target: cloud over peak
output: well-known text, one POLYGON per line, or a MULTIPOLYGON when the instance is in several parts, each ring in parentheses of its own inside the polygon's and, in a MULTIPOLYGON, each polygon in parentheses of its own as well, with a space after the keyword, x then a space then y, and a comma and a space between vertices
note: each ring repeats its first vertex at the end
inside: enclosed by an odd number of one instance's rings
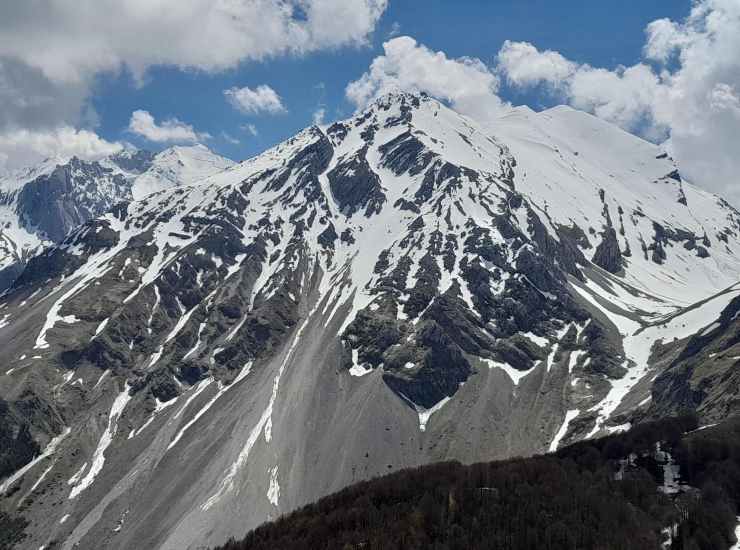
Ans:
POLYGON ((229 103, 236 109, 245 114, 258 114, 262 113, 273 114, 285 113, 287 110, 283 104, 281 98, 270 86, 263 84, 253 89, 246 86, 242 88, 234 87, 223 91, 224 95, 229 103))
POLYGON ((144 138, 149 141, 157 143, 195 143, 210 139, 210 135, 205 133, 196 132, 192 126, 181 121, 176 118, 171 118, 157 123, 154 118, 148 111, 142 110, 137 110, 132 113, 128 128, 130 132, 144 138))
POLYGON ((386 41, 383 45, 384 54, 375 58, 367 72, 346 87, 346 96, 356 107, 361 108, 377 97, 387 92, 396 90, 423 91, 441 99, 447 100, 460 111, 486 118, 499 112, 503 104, 497 94, 499 86, 499 79, 480 59, 466 57, 451 59, 443 52, 436 52, 417 42, 409 36, 402 36, 386 41))
MULTIPOLYGON (((11 166, 28 160, 33 151, 3 150, 3 143, 21 141, 28 135, 56 135, 66 128, 94 128, 97 119, 90 101, 96 80, 101 74, 127 72, 140 84, 151 67, 164 66, 214 73, 238 67, 244 62, 286 55, 302 55, 321 50, 366 45, 389 0, 114 0, 40 0, 36 1, 3 2, 0 11, 0 143, 0 152, 11 166)), ((156 126, 140 116, 134 125, 156 141, 163 136, 177 136, 177 140, 193 141, 197 133, 184 131, 181 124, 156 126)))
POLYGON ((86 130, 78 130, 68 126, 64 126, 49 130, 30 130, 24 129, 0 134, 0 172, 32 164, 43 158, 57 157, 61 160, 66 160, 74 156, 87 160, 98 160, 124 149, 123 144, 116 142, 110 142, 101 138, 94 132, 86 130))
POLYGON ((737 141, 740 129, 740 4, 736 0, 696 0, 687 19, 677 22, 662 18, 647 25, 643 61, 632 66, 607 69, 571 62, 557 52, 539 50, 529 43, 506 42, 498 54, 498 70, 512 86, 527 87, 545 84, 557 98, 653 140, 669 139, 672 153, 681 166, 683 174, 695 182, 732 200, 736 205, 740 205, 740 164, 737 141))

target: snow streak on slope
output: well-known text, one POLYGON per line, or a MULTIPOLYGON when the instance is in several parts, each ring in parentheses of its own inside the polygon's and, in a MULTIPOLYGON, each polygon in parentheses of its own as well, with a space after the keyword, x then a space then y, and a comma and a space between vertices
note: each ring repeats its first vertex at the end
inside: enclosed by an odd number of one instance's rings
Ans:
POLYGON ((118 424, 120 417, 131 398, 128 385, 127 385, 114 401, 109 414, 108 424, 100 439, 93 455, 90 467, 87 473, 74 484, 68 497, 70 500, 74 499, 91 485, 104 466, 105 460, 105 452, 112 442, 117 432, 118 424))
POLYGON ((40 455, 35 458, 30 462, 3 481, 0 485, 0 495, 4 494, 14 483, 28 472, 32 468, 37 464, 48 457, 52 456, 61 442, 68 436, 71 430, 69 427, 66 427, 61 434, 52 439, 40 455))
POLYGON ((577 417, 581 412, 577 409, 567 411, 563 423, 553 439, 549 447, 549 452, 554 452, 557 450, 560 443, 566 434, 569 426, 570 422, 577 417))

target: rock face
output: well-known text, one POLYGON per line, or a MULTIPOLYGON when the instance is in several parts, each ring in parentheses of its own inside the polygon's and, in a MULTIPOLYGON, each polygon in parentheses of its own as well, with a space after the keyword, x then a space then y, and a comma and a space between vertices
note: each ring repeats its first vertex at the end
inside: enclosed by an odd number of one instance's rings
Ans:
POLYGON ((124 151, 99 161, 89 162, 74 158, 68 161, 59 159, 46 161, 38 166, 0 179, 0 292, 6 290, 20 273, 30 257, 49 245, 61 242, 70 230, 106 212, 119 202, 142 198, 147 194, 178 185, 186 185, 230 167, 233 163, 199 145, 191 147, 173 147, 156 154, 146 151, 124 151))
POLYGON ((313 127, 253 159, 190 186, 165 189, 84 223, 53 247, 33 259, 0 302, 0 342, 6 358, 0 369, 0 397, 23 438, 20 453, 0 455, 10 475, 2 484, 2 507, 30 521, 22 548, 56 544, 62 548, 182 548, 217 543, 350 483, 398 468, 446 459, 470 462, 540 452, 679 409, 693 408, 706 418, 725 413, 737 397, 737 385, 706 365, 716 346, 730 351, 734 318, 729 310, 740 261, 739 214, 718 198, 672 176, 676 166, 658 148, 581 112, 560 108, 537 114, 517 108, 487 131, 428 97, 394 93, 377 101, 366 112, 328 127, 313 127), (710 256, 696 255, 699 242, 710 256))

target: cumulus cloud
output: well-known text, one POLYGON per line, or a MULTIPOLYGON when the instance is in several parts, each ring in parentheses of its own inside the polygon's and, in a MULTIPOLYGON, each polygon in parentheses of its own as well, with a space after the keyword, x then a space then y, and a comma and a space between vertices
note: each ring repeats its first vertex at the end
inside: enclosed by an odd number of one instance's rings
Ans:
MULTIPOLYGON (((630 67, 619 67, 614 70, 607 70, 573 62, 556 52, 548 50, 540 51, 531 43, 506 41, 497 55, 497 70, 510 85, 517 87, 530 87, 545 84, 558 98, 562 98, 577 108, 591 112, 624 128, 632 131, 645 126, 646 119, 652 121, 652 106, 660 90, 659 79, 648 65, 640 64, 630 67)), ((657 135, 662 128, 650 125, 651 134, 657 135)))
POLYGON ((64 161, 74 156, 87 160, 96 160, 119 151, 125 146, 121 143, 106 141, 93 132, 85 130, 79 130, 65 126, 48 131, 20 130, 0 133, 0 170, 11 170, 26 166, 44 158, 58 157, 60 161, 64 161))
MULTIPOLYGON (((238 67, 242 62, 284 55, 302 55, 318 50, 365 45, 387 5, 387 0, 158 0, 37 0, 39 1, 0 2, 0 135, 29 130, 50 134, 67 127, 95 128, 96 116, 89 100, 97 77, 104 73, 130 72, 138 82, 143 82, 150 66, 169 66, 212 73, 238 67)), ((7 157, 12 152, 0 150, 7 157)))
POLYGON ((50 80, 68 82, 81 81, 101 71, 115 71, 125 67, 140 76, 152 65, 169 65, 213 71, 235 68, 240 62, 289 53, 298 54, 350 44, 364 44, 387 6, 387 0, 270 0, 237 1, 233 0, 162 0, 152 1, 130 0, 45 0, 38 2, 5 2, 0 13, 0 33, 4 38, 0 43, 0 55, 19 59, 29 66, 40 69, 50 80))
POLYGON ((212 137, 206 133, 196 132, 192 126, 173 118, 157 123, 154 118, 148 111, 142 110, 137 110, 132 113, 128 129, 132 133, 142 137, 149 141, 157 143, 194 143, 203 141, 212 137))
POLYGON ((320 107, 315 110, 312 116, 312 120, 314 125, 320 125, 324 123, 326 115, 326 110, 324 107, 320 107))
POLYGON ((567 79, 573 75, 577 69, 577 65, 563 57, 560 53, 548 50, 543 52, 538 51, 536 47, 529 43, 523 42, 514 42, 506 40, 503 45, 497 57, 498 66, 503 72, 509 83, 519 86, 537 85, 543 82, 558 88, 564 85, 567 79))
POLYGON ((499 86, 499 79, 480 59, 465 57, 454 59, 449 57, 443 52, 435 52, 406 35, 386 41, 383 45, 384 55, 374 58, 368 71, 357 80, 350 83, 346 89, 346 96, 357 108, 361 108, 380 95, 392 91, 402 90, 409 91, 422 91, 449 102, 459 111, 481 119, 488 119, 500 112, 503 104, 497 93, 499 86))
POLYGON ((257 114, 262 113, 275 114, 287 112, 279 95, 269 86, 264 84, 258 86, 254 89, 247 87, 240 88, 234 87, 228 89, 223 92, 228 102, 235 108, 241 112, 247 114, 257 114))
POLYGON ((527 43, 505 43, 498 56, 498 70, 511 85, 523 87, 546 84, 554 94, 573 105, 657 141, 668 139, 672 152, 686 177, 740 205, 740 158, 737 153, 740 133, 740 46, 740 4, 735 0, 696 0, 689 15, 684 21, 658 20, 647 25, 644 61, 629 67, 618 67, 612 70, 571 62, 556 52, 542 51, 527 43))

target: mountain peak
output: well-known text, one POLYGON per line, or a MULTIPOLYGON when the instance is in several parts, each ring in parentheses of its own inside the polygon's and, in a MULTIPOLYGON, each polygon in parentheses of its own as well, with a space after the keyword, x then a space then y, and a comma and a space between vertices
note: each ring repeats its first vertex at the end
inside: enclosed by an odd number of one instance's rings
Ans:
POLYGON ((155 154, 147 171, 137 178, 132 187, 132 194, 134 199, 139 199, 149 194, 163 190, 172 186, 187 185, 231 167, 236 163, 213 152, 207 147, 201 144, 196 144, 191 146, 172 146, 155 154))
MULTIPOLYGON (((553 451, 563 444, 619 430, 650 415, 695 407, 709 423, 737 402, 736 351, 724 336, 740 329, 737 273, 740 268, 740 216, 712 195, 683 182, 658 148, 607 124, 596 131, 588 117, 544 114, 501 117, 494 138, 483 126, 430 98, 407 93, 384 96, 361 113, 323 128, 311 127, 236 167, 199 147, 160 152, 136 181, 135 202, 114 208, 68 233, 62 242, 34 258, 0 303, 0 345, 9 359, 4 376, 41 402, 30 415, 27 401, 9 404, 24 424, 14 432, 61 437, 48 479, 55 496, 27 502, 46 541, 59 527, 59 501, 74 500, 74 518, 101 517, 80 536, 95 545, 126 519, 115 540, 119 547, 168 546, 195 537, 202 546, 221 540, 355 479, 433 460, 477 460, 553 451), (710 361, 712 369, 692 371, 696 350, 710 361), (190 168, 195 156, 206 158, 211 175, 190 168), (167 502, 153 512, 128 502, 167 502), (114 491, 115 497, 103 510, 96 507, 114 491), (53 415, 63 403, 64 421, 53 415)), ((7 482, 16 509, 39 477, 18 475, 7 482)), ((50 185, 27 195, 32 202, 55 188, 50 185)), ((15 461, 15 471, 39 452, 30 451, 15 461)))

